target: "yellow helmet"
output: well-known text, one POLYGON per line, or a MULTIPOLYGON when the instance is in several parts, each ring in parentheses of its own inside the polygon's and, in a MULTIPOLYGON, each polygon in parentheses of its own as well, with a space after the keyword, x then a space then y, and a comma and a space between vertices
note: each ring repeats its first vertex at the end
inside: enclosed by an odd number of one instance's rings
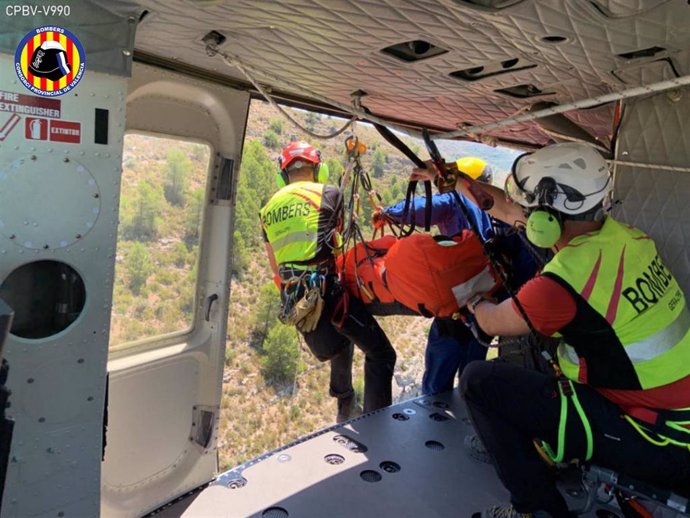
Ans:
POLYGON ((479 180, 487 183, 491 183, 493 175, 493 171, 486 161, 480 158, 467 156, 456 160, 456 165, 459 171, 465 174, 475 180, 479 180))

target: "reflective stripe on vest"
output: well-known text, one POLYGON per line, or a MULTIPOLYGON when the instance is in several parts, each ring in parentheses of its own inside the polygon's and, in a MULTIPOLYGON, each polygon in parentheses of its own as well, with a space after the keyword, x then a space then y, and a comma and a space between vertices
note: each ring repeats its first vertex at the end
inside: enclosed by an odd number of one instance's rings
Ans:
MULTIPOLYGON (((598 313, 608 322, 630 360, 642 389, 652 388, 668 384, 690 375, 690 318, 684 296, 675 279, 660 261, 653 241, 640 230, 622 224, 608 217, 600 231, 576 237, 547 264, 543 271, 557 276, 569 285, 598 313)), ((564 344, 559 347, 558 354, 561 367, 566 376, 575 380, 581 379, 580 360, 574 346, 564 344)), ((592 343, 598 338, 592 335, 592 343)), ((608 347, 605 342, 600 347, 608 347)))
MULTIPOLYGON (((685 307, 678 317, 671 325, 648 337, 642 340, 625 345, 624 350, 633 364, 640 363, 654 359, 669 351, 683 339, 690 329, 690 311, 685 307)), ((559 346, 559 353, 566 357, 569 362, 577 365, 579 361, 576 351, 572 346, 564 343, 559 346)))
POLYGON ((261 222, 278 264, 307 262, 314 259, 318 251, 318 234, 321 203, 324 185, 313 182, 296 182, 286 186, 277 192, 261 210, 261 222))

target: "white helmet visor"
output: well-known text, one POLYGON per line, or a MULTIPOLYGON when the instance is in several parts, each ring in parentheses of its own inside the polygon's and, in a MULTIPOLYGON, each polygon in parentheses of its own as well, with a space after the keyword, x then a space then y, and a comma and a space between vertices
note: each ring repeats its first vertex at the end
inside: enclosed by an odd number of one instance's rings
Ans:
POLYGON ((516 175, 516 170, 518 162, 524 157, 530 154, 524 154, 518 157, 517 157, 512 166, 510 174, 507 176, 504 187, 504 191, 507 198, 513 202, 525 207, 535 207, 539 205, 538 196, 533 192, 526 190, 520 183, 516 175))

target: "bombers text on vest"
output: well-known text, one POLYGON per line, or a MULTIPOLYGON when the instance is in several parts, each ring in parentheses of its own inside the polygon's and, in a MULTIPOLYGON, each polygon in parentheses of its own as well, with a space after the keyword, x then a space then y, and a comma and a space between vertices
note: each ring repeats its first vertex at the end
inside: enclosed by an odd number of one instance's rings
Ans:
POLYGON ((338 239, 338 224, 342 198, 335 187, 312 182, 301 181, 292 183, 278 191, 261 210, 260 215, 263 228, 267 238, 273 249, 276 261, 279 265, 306 265, 321 262, 330 258, 338 239))
POLYGON ((690 375, 690 317, 684 296, 675 278, 660 260, 653 240, 640 230, 620 223, 608 216, 601 230, 576 237, 547 264, 543 274, 559 282, 573 295, 577 306, 576 318, 561 330, 564 341, 558 349, 559 362, 564 373, 569 378, 601 388, 628 390, 648 389, 666 385, 690 375))

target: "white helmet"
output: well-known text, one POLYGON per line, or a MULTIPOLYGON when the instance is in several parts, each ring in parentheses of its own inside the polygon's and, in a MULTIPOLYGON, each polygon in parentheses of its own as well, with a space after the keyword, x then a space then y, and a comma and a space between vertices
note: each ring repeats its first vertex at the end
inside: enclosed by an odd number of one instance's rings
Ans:
POLYGON ((523 155, 517 158, 506 181, 506 194, 514 201, 524 207, 546 206, 566 215, 576 215, 586 213, 601 203, 612 190, 612 181, 606 162, 599 152, 591 145, 582 143, 561 143, 545 147, 531 154, 523 155))

